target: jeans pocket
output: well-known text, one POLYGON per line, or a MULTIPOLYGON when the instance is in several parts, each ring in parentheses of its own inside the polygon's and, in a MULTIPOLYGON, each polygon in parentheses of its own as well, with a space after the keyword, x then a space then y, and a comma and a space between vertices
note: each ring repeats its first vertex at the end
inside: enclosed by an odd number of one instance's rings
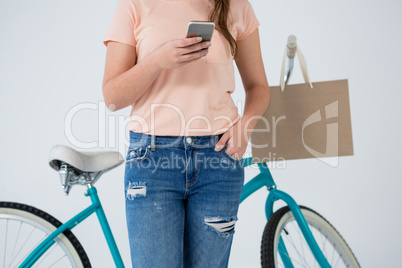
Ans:
POLYGON ((150 145, 148 144, 143 144, 131 143, 127 153, 126 160, 126 164, 130 164, 136 162, 142 161, 148 158, 149 157, 150 149, 150 145))
POLYGON ((242 161, 242 158, 238 159, 235 158, 230 155, 226 150, 227 144, 225 144, 223 148, 221 150, 226 157, 233 161, 242 161))

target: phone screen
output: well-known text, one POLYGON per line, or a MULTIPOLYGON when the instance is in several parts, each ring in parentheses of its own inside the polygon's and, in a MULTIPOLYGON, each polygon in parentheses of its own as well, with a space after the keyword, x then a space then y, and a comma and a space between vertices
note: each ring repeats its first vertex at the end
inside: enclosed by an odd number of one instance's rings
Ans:
POLYGON ((215 26, 214 22, 206 21, 190 21, 188 25, 187 36, 187 37, 191 37, 200 36, 203 38, 203 41, 210 41, 212 37, 212 36, 215 26))

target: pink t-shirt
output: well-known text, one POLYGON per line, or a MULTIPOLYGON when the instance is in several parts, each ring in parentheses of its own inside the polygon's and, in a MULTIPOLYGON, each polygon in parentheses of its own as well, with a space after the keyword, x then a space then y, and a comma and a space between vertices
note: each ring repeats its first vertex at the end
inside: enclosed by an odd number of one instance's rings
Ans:
MULTIPOLYGON (((219 31, 214 30, 208 54, 204 57, 175 69, 163 70, 139 99, 131 104, 130 122, 126 126, 127 130, 154 135, 175 135, 180 136, 213 135, 225 132, 241 118, 231 96, 235 89, 234 65, 229 43, 219 31)), ((120 0, 115 11, 110 27, 103 41, 105 46, 111 40, 135 46, 137 55, 137 64, 158 46, 167 41, 186 37, 188 22, 192 20, 207 21, 212 5, 209 0, 120 0)), ((229 14, 228 29, 236 40, 243 39, 254 31, 260 24, 256 17, 249 0, 232 0, 229 14)))

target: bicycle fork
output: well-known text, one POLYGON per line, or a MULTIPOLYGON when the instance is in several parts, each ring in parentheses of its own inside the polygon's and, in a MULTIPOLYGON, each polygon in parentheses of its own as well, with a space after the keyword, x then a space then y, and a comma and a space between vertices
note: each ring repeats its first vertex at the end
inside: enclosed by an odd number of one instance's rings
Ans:
MULTIPOLYGON (((266 163, 255 163, 259 166, 260 173, 250 181, 246 183, 243 187, 240 203, 253 193, 262 187, 266 186, 269 192, 265 207, 266 217, 268 221, 273 213, 273 206, 275 201, 282 200, 288 205, 296 220, 298 225, 301 230, 303 235, 306 240, 308 245, 319 265, 324 268, 329 268, 331 267, 317 243, 298 205, 292 197, 284 192, 276 189, 276 185, 266 163)), ((281 235, 280 237, 278 247, 281 258, 286 268, 294 268, 293 264, 287 256, 288 254, 281 235)), ((252 160, 252 157, 242 159, 245 167, 255 164, 252 160)))
MULTIPOLYGON (((273 213, 273 208, 274 202, 279 200, 283 200, 289 207, 292 213, 295 218, 298 225, 301 230, 303 235, 306 240, 308 245, 319 265, 324 268, 329 268, 331 267, 317 243, 299 207, 295 201, 291 196, 284 192, 276 189, 276 185, 268 168, 266 163, 258 163, 259 168, 262 173, 260 175, 264 177, 264 183, 267 187, 269 191, 268 197, 266 201, 265 209, 266 215, 268 221, 273 213)), ((278 250, 282 260, 285 267, 290 268, 294 267, 291 261, 288 257, 288 253, 281 235, 280 237, 278 246, 278 250)))
MULTIPOLYGON (((291 196, 284 192, 276 189, 275 186, 269 189, 269 194, 267 199, 265 208, 267 219, 268 221, 273 213, 273 205, 275 201, 282 200, 288 205, 292 213, 295 218, 298 225, 301 230, 303 235, 306 240, 309 247, 318 263, 322 267, 327 268, 331 267, 317 243, 299 207, 295 201, 291 196)), ((278 250, 285 267, 294 267, 292 263, 288 257, 287 258, 288 254, 281 235, 278 246, 278 250)))

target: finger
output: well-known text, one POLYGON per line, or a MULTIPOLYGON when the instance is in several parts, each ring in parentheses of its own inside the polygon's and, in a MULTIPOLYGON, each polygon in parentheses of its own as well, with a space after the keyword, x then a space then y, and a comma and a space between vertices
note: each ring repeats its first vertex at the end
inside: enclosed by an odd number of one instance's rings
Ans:
POLYGON ((207 49, 202 49, 202 50, 185 54, 181 55, 181 62, 187 62, 199 59, 207 55, 208 51, 207 49))
POLYGON ((226 143, 230 138, 230 134, 228 130, 227 132, 224 133, 220 139, 216 144, 215 149, 215 151, 219 151, 223 148, 226 143))
POLYGON ((230 147, 226 147, 226 152, 232 157, 236 159, 241 159, 242 157, 243 156, 239 156, 241 155, 237 152, 232 153, 228 151, 228 148, 230 148, 230 147))
POLYGON ((227 145, 225 149, 223 150, 226 150, 227 153, 233 157, 235 158, 237 158, 232 155, 237 154, 238 153, 234 152, 233 153, 234 148, 233 144, 232 139, 229 139, 228 143, 227 141, 227 145))
POLYGON ((196 61, 202 58, 203 57, 205 56, 200 56, 202 57, 197 57, 193 59, 186 61, 182 61, 182 63, 186 62, 184 63, 190 63, 194 61, 196 61))
POLYGON ((201 50, 202 49, 209 48, 207 47, 211 46, 211 42, 207 40, 208 41, 204 41, 189 45, 189 46, 179 48, 183 53, 187 53, 201 50))
POLYGON ((189 54, 203 51, 208 50, 208 47, 212 44, 208 41, 203 42, 198 43, 185 47, 180 47, 178 48, 180 56, 181 55, 187 55, 189 54))
POLYGON ((235 153, 232 155, 231 156, 236 159, 240 159, 243 157, 240 157, 238 153, 235 153))
POLYGON ((192 37, 188 38, 180 39, 177 45, 179 46, 177 47, 186 47, 190 45, 197 44, 195 43, 200 43, 202 41, 202 37, 192 37))

